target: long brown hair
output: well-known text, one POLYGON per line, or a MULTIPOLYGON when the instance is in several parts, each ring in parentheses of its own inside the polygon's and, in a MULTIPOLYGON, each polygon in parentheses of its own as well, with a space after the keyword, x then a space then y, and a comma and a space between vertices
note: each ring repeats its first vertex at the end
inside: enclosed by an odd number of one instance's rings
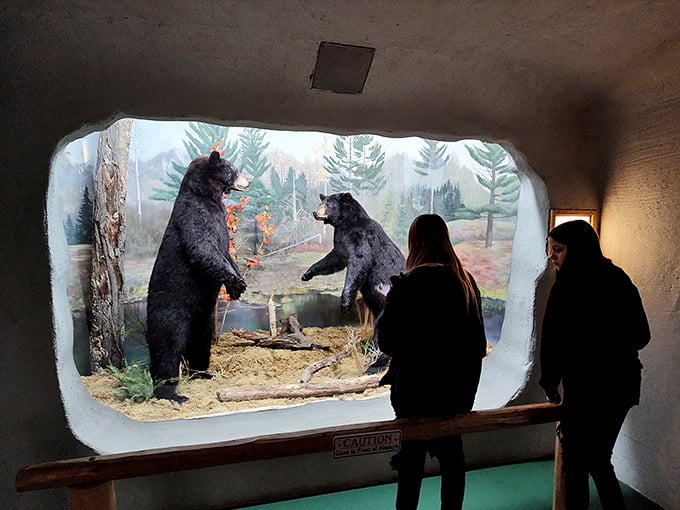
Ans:
POLYGON ((603 263, 611 262, 602 253, 598 234, 590 224, 583 220, 576 220, 563 223, 553 228, 549 233, 548 237, 567 246, 567 253, 563 264, 557 276, 562 277, 567 274, 580 273, 591 271, 596 271, 601 268, 603 263))
POLYGON ((405 267, 407 271, 421 265, 432 264, 441 264, 450 266, 460 281, 465 294, 468 313, 471 303, 478 314, 479 312, 476 292, 469 273, 465 270, 461 261, 457 255, 451 242, 448 228, 442 217, 436 214, 423 214, 416 217, 410 225, 408 236, 408 254, 405 267))

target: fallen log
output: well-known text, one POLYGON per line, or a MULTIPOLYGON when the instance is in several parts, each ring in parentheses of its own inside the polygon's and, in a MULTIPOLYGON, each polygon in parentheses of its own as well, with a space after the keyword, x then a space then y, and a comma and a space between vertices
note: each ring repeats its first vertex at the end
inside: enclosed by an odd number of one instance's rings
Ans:
POLYGON ((267 338, 256 343, 256 345, 260 347, 288 349, 295 350, 308 350, 315 349, 329 350, 330 346, 315 343, 310 341, 304 336, 297 334, 291 334, 286 336, 278 336, 274 338, 267 338))
POLYGON ((222 402, 232 402, 248 400, 291 398, 303 398, 331 396, 349 393, 360 393, 368 389, 378 387, 381 375, 364 376, 350 379, 309 383, 286 384, 277 386, 250 386, 225 388, 217 390, 217 398, 222 402))
POLYGON ((290 316, 286 317, 280 319, 281 327, 277 336, 282 336, 288 334, 295 334, 299 333, 302 334, 302 327, 299 322, 296 314, 291 314, 290 316))
POLYGON ((231 326, 231 333, 235 336, 246 339, 252 341, 256 344, 264 340, 272 338, 270 336, 266 335, 260 333, 252 332, 243 328, 238 329, 231 326))
POLYGON ((299 380, 300 383, 308 383, 314 373, 326 367, 336 364, 341 360, 349 356, 348 352, 342 352, 313 363, 303 370, 299 380))
POLYGON ((290 316, 280 320, 282 326, 276 336, 270 336, 242 329, 230 328, 233 335, 253 341, 259 347, 275 348, 297 350, 307 350, 316 349, 329 350, 330 346, 313 342, 308 339, 303 333, 295 313, 290 316))

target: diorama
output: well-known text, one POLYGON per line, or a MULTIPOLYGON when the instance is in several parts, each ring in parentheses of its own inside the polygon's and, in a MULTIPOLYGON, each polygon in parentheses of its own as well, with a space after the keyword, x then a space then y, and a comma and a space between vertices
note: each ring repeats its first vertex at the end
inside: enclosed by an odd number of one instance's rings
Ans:
MULTIPOLYGON (((220 126, 207 123, 121 119, 106 129, 73 141, 54 156, 52 172, 53 187, 62 212, 63 233, 69 256, 68 295, 73 321, 73 356, 81 380, 93 398, 136 421, 154 421, 205 416, 264 408, 294 406, 322 399, 367 399, 389 392, 377 383, 385 367, 372 340, 376 303, 390 288, 364 282, 366 271, 350 267, 354 262, 336 260, 334 239, 340 215, 366 215, 405 257, 408 226, 419 213, 437 213, 446 220, 457 253, 480 286, 489 353, 497 346, 504 317, 520 184, 514 159, 499 145, 477 140, 449 142, 412 137, 399 139, 369 134, 345 135, 220 126), (238 276, 211 281, 216 290, 209 309, 206 348, 180 353, 178 361, 167 361, 183 331, 184 311, 191 307, 193 288, 180 266, 172 265, 153 270, 169 257, 159 255, 163 240, 174 227, 173 208, 195 206, 178 198, 190 163, 198 158, 237 172, 247 184, 231 185, 222 196, 220 214, 229 234, 213 247, 231 261, 238 276), (153 358, 169 365, 169 393, 162 393, 150 365, 153 358), (153 293, 152 314, 166 313, 162 319, 150 320, 147 312, 153 293)), ((377 249, 368 272, 377 278, 404 270, 377 249)), ((200 225, 190 230, 194 244, 216 243, 199 234, 212 230, 200 225)), ((356 236, 366 235, 365 223, 355 222, 356 236)), ((357 248, 343 246, 343 253, 357 248)))

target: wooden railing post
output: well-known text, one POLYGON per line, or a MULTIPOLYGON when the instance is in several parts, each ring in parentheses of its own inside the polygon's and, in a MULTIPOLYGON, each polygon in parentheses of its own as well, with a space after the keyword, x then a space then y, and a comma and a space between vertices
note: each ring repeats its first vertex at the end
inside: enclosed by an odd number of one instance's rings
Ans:
POLYGON ((566 510, 566 505, 564 487, 564 478, 562 466, 562 449, 559 436, 557 436, 555 442, 554 476, 553 505, 553 510, 566 510))
POLYGON ((68 487, 68 510, 116 510, 116 500, 113 480, 102 483, 72 486, 68 487))
MULTIPOLYGON (((113 480, 140 477, 290 456, 324 452, 336 452, 336 438, 352 435, 381 434, 398 431, 401 440, 420 440, 528 426, 556 422, 559 418, 560 406, 552 403, 541 403, 475 411, 444 417, 409 418, 348 425, 205 444, 103 455, 48 462, 23 467, 16 474, 15 487, 18 492, 68 487, 69 510, 116 510, 116 500, 113 480)), ((561 446, 556 442, 556 467, 561 464, 561 446)), ((565 506, 554 506, 555 510, 563 510, 565 506)), ((563 493, 556 490, 556 498, 563 493)))

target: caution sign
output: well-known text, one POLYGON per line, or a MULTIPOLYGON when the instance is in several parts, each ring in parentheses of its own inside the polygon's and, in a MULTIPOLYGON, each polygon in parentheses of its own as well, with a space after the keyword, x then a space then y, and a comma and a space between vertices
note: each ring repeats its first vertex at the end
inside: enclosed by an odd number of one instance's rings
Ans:
POLYGON ((333 438, 334 447, 333 452, 333 458, 339 458, 379 453, 391 452, 400 450, 401 434, 401 430, 393 430, 391 431, 375 432, 352 435, 337 436, 333 438))

